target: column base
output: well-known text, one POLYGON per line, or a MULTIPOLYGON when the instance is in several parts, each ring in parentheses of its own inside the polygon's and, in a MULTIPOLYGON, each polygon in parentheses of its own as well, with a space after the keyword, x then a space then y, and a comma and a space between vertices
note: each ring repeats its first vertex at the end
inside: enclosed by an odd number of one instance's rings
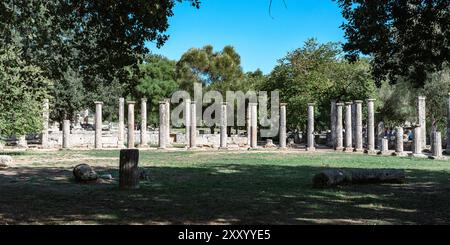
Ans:
POLYGON ((222 151, 226 151, 230 149, 227 147, 219 147, 218 150, 222 151))
POLYGON ((278 147, 278 150, 283 150, 284 151, 288 149, 286 146, 282 146, 284 147, 278 147))
POLYGON ((364 149, 362 148, 360 149, 354 149, 354 153, 364 153, 364 149))
POLYGON ((434 160, 447 160, 448 158, 444 156, 430 156, 427 158, 434 160))
POLYGON ((391 156, 391 152, 389 151, 381 151, 377 154, 379 155, 384 156, 391 156))
POLYGON ((345 148, 344 151, 346 153, 353 153, 354 152, 354 148, 345 148))
POLYGON ((251 147, 247 149, 249 150, 247 151, 256 151, 260 149, 256 147, 256 148, 251 147))
POLYGON ((392 156, 402 157, 406 157, 409 155, 407 153, 403 152, 396 152, 392 153, 392 156))
POLYGON ((144 144, 146 145, 139 145, 139 148, 146 149, 150 148, 148 144, 144 144))
POLYGON ((335 151, 342 151, 345 149, 342 147, 337 147, 336 146, 335 151))
POLYGON ((311 152, 315 152, 316 150, 316 148, 314 147, 308 147, 307 146, 306 151, 311 152))
POLYGON ((166 147, 158 147, 158 150, 166 150, 168 148, 166 147))
POLYGON ((428 157, 424 154, 420 153, 412 153, 411 156, 417 158, 426 158, 428 157))
POLYGON ((369 155, 373 156, 378 154, 378 151, 374 150, 366 150, 365 153, 369 155))

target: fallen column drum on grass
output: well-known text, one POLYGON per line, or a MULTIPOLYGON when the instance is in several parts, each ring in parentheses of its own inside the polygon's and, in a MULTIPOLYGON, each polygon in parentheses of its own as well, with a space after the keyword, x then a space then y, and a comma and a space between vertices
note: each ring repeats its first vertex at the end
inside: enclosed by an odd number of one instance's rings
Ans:
POLYGON ((313 187, 318 188, 331 187, 346 184, 355 184, 378 183, 404 183, 406 179, 406 175, 404 170, 392 169, 328 169, 316 174, 313 178, 313 187))

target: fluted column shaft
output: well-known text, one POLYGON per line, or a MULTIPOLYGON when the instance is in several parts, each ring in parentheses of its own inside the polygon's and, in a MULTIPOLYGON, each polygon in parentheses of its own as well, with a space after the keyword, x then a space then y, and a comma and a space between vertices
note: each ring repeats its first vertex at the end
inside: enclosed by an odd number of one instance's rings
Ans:
POLYGON ((308 124, 307 127, 307 151, 315 151, 314 132, 314 103, 310 103, 308 104, 307 119, 308 124))
POLYGON ((129 149, 135 148, 135 118, 134 114, 135 102, 133 101, 128 101, 128 134, 127 145, 129 149))
POLYGON ((287 125, 286 116, 287 103, 281 103, 280 106, 280 119, 279 124, 280 122, 279 128, 280 126, 279 139, 279 145, 281 149, 285 149, 286 148, 287 136, 287 132, 286 123, 287 125))
POLYGON ((95 148, 97 149, 101 149, 102 147, 102 108, 103 102, 95 102, 95 109, 96 107, 95 114, 95 148))
POLYGON ((342 151, 343 149, 343 108, 344 104, 342 103, 336 103, 336 137, 335 150, 338 151, 342 151))

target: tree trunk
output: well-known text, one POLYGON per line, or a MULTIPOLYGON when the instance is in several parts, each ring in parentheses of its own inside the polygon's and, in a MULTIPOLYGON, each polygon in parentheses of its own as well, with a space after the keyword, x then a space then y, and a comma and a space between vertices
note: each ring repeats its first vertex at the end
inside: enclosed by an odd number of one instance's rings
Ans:
POLYGON ((120 151, 120 158, 119 181, 119 185, 120 189, 139 189, 139 172, 138 168, 139 156, 139 149, 125 149, 120 151))
POLYGON ((319 188, 330 187, 345 184, 354 184, 377 183, 404 183, 405 181, 406 175, 404 170, 386 169, 329 169, 321 172, 313 177, 313 187, 319 188))

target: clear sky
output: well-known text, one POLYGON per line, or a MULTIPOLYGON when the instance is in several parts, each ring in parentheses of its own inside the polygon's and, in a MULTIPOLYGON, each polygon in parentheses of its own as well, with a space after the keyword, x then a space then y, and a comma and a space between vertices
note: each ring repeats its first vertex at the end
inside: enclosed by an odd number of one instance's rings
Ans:
POLYGON ((202 0, 201 8, 197 10, 186 3, 178 4, 174 9, 174 16, 169 19, 170 26, 168 32, 170 38, 160 50, 152 43, 148 43, 151 52, 163 55, 171 59, 178 60, 185 51, 192 47, 202 47, 208 44, 212 44, 215 50, 220 50, 226 45, 233 45, 241 56, 241 61, 244 71, 253 71, 259 68, 266 74, 270 72, 276 64, 278 59, 282 58, 286 53, 302 46, 304 41, 311 37, 317 38, 319 42, 338 41, 344 41, 344 33, 339 27, 344 21, 337 3, 331 0, 285 0, 287 7, 286 9, 282 0, 273 0, 272 11, 272 18, 269 14, 269 0, 202 0))

